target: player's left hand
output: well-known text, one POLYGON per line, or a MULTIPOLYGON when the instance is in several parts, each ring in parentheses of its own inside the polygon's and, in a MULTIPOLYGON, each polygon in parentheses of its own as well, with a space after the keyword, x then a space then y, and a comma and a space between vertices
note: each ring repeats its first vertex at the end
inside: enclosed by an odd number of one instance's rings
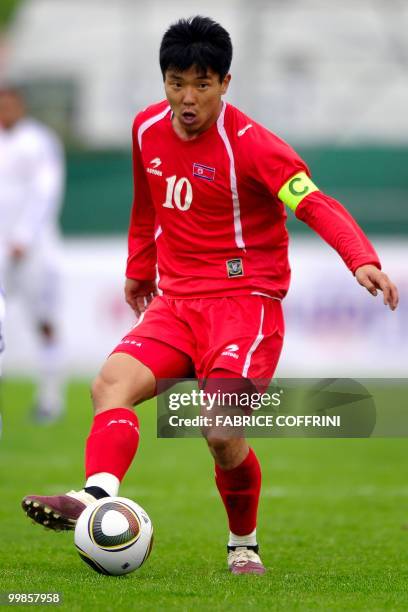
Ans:
POLYGON ((355 272, 355 276, 360 285, 366 288, 373 296, 377 296, 379 290, 383 291, 383 299, 384 305, 388 305, 391 310, 395 310, 397 308, 399 300, 398 290, 396 286, 389 278, 386 274, 373 265, 368 264, 359 267, 355 272))

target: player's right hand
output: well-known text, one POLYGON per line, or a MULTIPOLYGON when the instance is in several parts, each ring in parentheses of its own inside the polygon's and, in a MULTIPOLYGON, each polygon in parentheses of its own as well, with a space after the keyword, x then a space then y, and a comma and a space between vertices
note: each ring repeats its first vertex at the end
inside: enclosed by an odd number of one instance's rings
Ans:
POLYGON ((158 294, 156 281, 148 280, 141 280, 131 279, 127 278, 125 285, 125 297, 126 301, 134 311, 137 316, 139 316, 144 312, 145 312, 148 306, 153 299, 158 294))

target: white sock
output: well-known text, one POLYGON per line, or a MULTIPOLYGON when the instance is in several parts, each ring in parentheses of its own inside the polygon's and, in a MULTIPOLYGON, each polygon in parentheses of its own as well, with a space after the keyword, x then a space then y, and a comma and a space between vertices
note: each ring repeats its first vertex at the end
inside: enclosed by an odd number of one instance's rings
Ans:
POLYGON ((58 415, 62 413, 64 409, 64 371, 63 357, 60 344, 54 341, 47 341, 42 344, 39 357, 39 370, 37 396, 37 403, 40 410, 51 415, 58 415))
POLYGON ((232 546, 236 547, 243 546, 257 546, 256 533, 256 527, 250 534, 242 536, 236 535, 230 531, 229 537, 228 546, 232 546))
POLYGON ((117 496, 118 494, 120 483, 119 479, 112 474, 103 472, 101 473, 94 474, 88 478, 86 482, 85 487, 89 487, 94 486, 102 488, 109 496, 117 496))

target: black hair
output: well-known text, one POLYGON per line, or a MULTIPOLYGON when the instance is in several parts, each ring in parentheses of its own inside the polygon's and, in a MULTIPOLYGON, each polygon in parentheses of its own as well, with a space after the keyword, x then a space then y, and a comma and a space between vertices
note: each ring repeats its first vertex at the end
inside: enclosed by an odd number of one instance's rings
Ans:
POLYGON ((209 68, 219 75, 221 82, 228 73, 232 59, 232 45, 229 33, 219 24, 210 18, 198 16, 187 19, 181 19, 170 26, 163 36, 160 48, 160 66, 164 79, 166 71, 170 68, 183 71, 195 66, 199 69, 205 71, 209 68))

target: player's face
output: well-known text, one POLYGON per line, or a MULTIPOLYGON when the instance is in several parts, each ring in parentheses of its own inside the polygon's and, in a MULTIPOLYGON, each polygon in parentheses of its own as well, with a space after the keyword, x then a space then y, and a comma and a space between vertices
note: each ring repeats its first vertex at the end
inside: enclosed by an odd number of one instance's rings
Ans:
POLYGON ((221 97, 227 91, 231 76, 227 75, 221 82, 218 74, 209 69, 204 72, 194 66, 183 72, 172 69, 166 71, 164 84, 167 98, 174 114, 173 123, 176 132, 183 138, 189 139, 195 137, 210 127, 217 119, 222 107, 221 97))
POLYGON ((0 93, 0 127, 7 129, 9 129, 14 126, 17 121, 24 115, 24 106, 22 101, 18 96, 11 93, 4 92, 6 93, 0 93))

